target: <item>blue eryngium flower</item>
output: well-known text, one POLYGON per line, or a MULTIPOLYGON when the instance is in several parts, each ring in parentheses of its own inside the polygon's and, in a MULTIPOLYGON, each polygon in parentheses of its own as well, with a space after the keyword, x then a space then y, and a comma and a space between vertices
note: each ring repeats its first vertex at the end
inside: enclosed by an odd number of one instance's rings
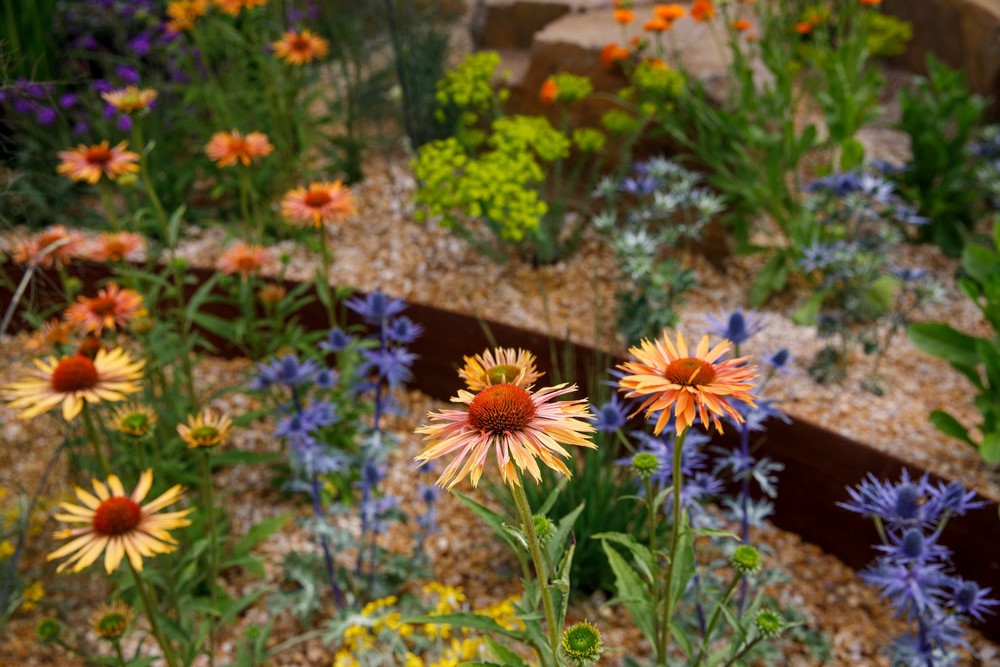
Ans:
POLYGON ((620 401, 616 395, 612 395, 611 399, 596 410, 596 418, 594 424, 596 430, 602 432, 614 432, 624 427, 627 422, 627 412, 624 404, 620 401))
POLYGON ((386 329, 386 333, 389 339, 402 344, 408 344, 413 342, 424 332, 424 327, 414 322, 409 318, 404 315, 390 322, 386 329))
POLYGON ((728 340, 737 346, 743 345, 753 336, 765 328, 766 324, 761 316, 752 310, 747 312, 737 309, 727 316, 721 316, 717 318, 713 316, 706 316, 710 326, 709 333, 728 340))
POLYGON ((395 387, 411 379, 412 375, 411 368, 417 356, 401 347, 390 347, 385 349, 363 350, 365 360, 363 368, 365 373, 373 369, 390 387, 395 387))
POLYGON ((250 388, 256 390, 265 390, 277 384, 283 385, 290 389, 306 384, 314 382, 316 374, 322 369, 315 360, 300 361, 297 356, 291 354, 270 362, 257 364, 257 374, 250 383, 250 388))
POLYGON ((366 323, 372 326, 382 326, 385 320, 395 317, 406 308, 406 304, 402 300, 389 297, 379 290, 371 294, 361 297, 354 297, 345 302, 346 306, 360 315, 366 323))
POLYGON ((320 342, 319 347, 323 350, 336 353, 345 349, 349 344, 355 340, 355 337, 345 332, 340 327, 336 327, 330 330, 326 341, 320 342))

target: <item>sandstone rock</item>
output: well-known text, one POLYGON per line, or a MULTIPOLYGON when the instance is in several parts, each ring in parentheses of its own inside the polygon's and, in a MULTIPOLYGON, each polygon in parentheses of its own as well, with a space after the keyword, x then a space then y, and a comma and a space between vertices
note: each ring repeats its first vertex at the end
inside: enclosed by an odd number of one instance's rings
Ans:
POLYGON ((530 47, 533 35, 551 22, 568 13, 611 5, 610 0, 477 0, 473 7, 471 26, 474 44, 479 49, 487 48, 498 49, 525 48, 530 47))

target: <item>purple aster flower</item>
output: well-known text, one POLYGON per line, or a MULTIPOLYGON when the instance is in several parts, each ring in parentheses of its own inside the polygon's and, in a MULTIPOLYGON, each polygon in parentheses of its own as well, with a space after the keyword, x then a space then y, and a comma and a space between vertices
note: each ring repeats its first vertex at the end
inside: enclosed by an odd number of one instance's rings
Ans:
POLYGON ((57 113, 54 108, 46 106, 39 106, 35 112, 35 118, 39 125, 48 126, 54 123, 57 118, 57 113))
POLYGON ((44 84, 33 82, 29 82, 24 88, 27 94, 31 97, 37 99, 45 98, 47 92, 46 87, 44 84))
POLYGON ((117 75, 124 83, 134 85, 138 84, 141 80, 139 72, 134 68, 128 65, 122 64, 115 67, 115 72, 117 75))
POLYGON ((424 329, 421 325, 414 323, 409 317, 403 316, 391 321, 387 327, 386 332, 389 339, 402 344, 408 344, 413 342, 423 333, 424 329))
POLYGON ((384 321, 396 316, 406 308, 406 304, 402 300, 389 297, 379 290, 371 294, 361 297, 355 297, 347 301, 345 305, 352 310, 361 315, 365 322, 373 326, 382 326, 384 321))
POLYGON ((126 132, 131 131, 133 125, 133 121, 131 117, 127 114, 119 114, 116 121, 116 126, 119 131, 126 132))
POLYGON ((78 95, 74 93, 65 93, 59 97, 58 102, 59 107, 63 109, 69 109, 73 107, 77 104, 78 100, 78 95))
POLYGON ((144 31, 129 41, 129 49, 132 53, 134 55, 140 58, 149 54, 152 49, 152 39, 149 31, 144 31))
POLYGON ((34 105, 28 100, 17 98, 12 102, 12 107, 16 114, 23 116, 27 115, 33 111, 34 105))
POLYGON ((765 328, 766 324, 761 316, 752 310, 745 312, 738 308, 727 316, 721 315, 717 318, 710 315, 706 317, 710 327, 709 332, 715 336, 727 339, 735 346, 743 345, 753 336, 765 328))
POLYGON ((103 79, 97 79, 92 82, 92 87, 98 94, 112 91, 114 88, 113 84, 103 79))
POLYGON ((617 395, 612 395, 610 400, 596 410, 596 417, 594 425, 597 431, 606 432, 614 432, 624 427, 628 420, 626 408, 617 395))

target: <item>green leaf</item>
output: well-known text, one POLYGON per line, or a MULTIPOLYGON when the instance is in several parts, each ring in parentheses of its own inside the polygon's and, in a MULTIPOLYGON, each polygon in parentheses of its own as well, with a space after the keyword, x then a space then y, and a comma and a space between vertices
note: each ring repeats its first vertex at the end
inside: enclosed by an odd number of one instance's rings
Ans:
POLYGON ((622 603, 630 612, 636 625, 650 643, 655 645, 657 639, 655 635, 655 611, 649 592, 642 582, 639 576, 617 550, 606 541, 602 541, 602 546, 615 577, 615 585, 618 601, 622 603))
POLYGON ((223 624, 229 624, 233 622, 238 615, 266 593, 268 592, 266 588, 261 588, 238 599, 230 601, 222 606, 220 610, 220 622, 223 624))
POLYGON ((239 542, 233 547, 232 556, 236 558, 247 556, 252 549, 283 527, 293 515, 289 512, 278 516, 270 518, 255 524, 239 542))
POLYGON ((667 618, 671 618, 679 600, 683 595, 688 583, 695 573, 695 555, 693 545, 693 539, 686 512, 682 512, 682 520, 681 524, 683 528, 678 540, 677 551, 675 555, 676 561, 672 564, 669 585, 671 593, 671 607, 668 611, 667 618))
POLYGON ((168 221, 167 243, 168 247, 175 248, 178 242, 180 227, 186 208, 183 204, 173 212, 168 221))
POLYGON ((840 148, 841 148, 840 167, 841 172, 852 171, 861 165, 864 159, 865 153, 864 146, 860 141, 853 137, 841 141, 840 148))
POLYGON ((493 529, 494 532, 499 536, 512 548, 516 550, 521 548, 508 531, 505 518, 498 513, 457 492, 453 492, 454 496, 465 505, 482 520, 493 529))
POLYGON ((1000 256, 995 252, 983 246, 972 244, 967 244, 963 251, 962 258, 963 267, 970 276, 980 283, 986 283, 997 276, 1000 271, 1000 256))
POLYGON ((188 323, 193 322, 200 309, 209 299, 214 288, 223 274, 219 273, 215 273, 206 281, 202 283, 188 302, 185 311, 185 319, 188 323))
POLYGON ((960 332, 946 324, 937 322, 915 323, 908 327, 908 335, 911 341, 917 348, 926 353, 945 360, 954 365, 974 368, 979 362, 975 344, 976 338, 960 332))
POLYGON ((206 313, 198 312, 193 315, 193 323, 199 327, 226 340, 237 340, 236 328, 234 327, 233 323, 213 315, 206 313))
POLYGON ((510 630, 499 624, 491 618, 467 612, 456 612, 451 614, 433 615, 426 615, 405 619, 402 623, 411 624, 424 624, 447 625, 455 627, 474 629, 490 633, 499 634, 514 639, 521 639, 522 633, 510 630))
POLYGON ((512 650, 501 644, 489 635, 484 635, 483 639, 493 657, 498 660, 506 667, 529 667, 529 665, 512 650))
POLYGON ((814 325, 817 321, 819 312, 823 302, 829 292, 821 290, 813 294, 807 301, 794 311, 791 317, 792 321, 801 326, 807 326, 814 325))
POLYGON ((770 259, 754 280, 749 290, 748 299, 750 307, 759 308, 772 295, 784 289, 789 272, 787 257, 779 253, 770 259))
POLYGON ((577 507, 559 520, 556 530, 546 546, 550 557, 554 561, 560 558, 566 548, 566 544, 575 523, 578 517, 586 505, 585 501, 580 503, 577 507))
POLYGON ((980 455, 985 462, 991 464, 1000 463, 1000 432, 994 432, 985 434, 980 448, 980 455))
POLYGON ((648 548, 644 545, 638 542, 634 536, 618 532, 606 532, 593 534, 591 539, 598 539, 607 540, 622 545, 630 551, 640 567, 643 575, 647 581, 652 581, 653 556, 648 548))
POLYGON ((930 415, 930 421, 937 429, 946 435, 963 441, 970 445, 975 446, 975 444, 970 437, 967 430, 957 419, 947 412, 942 410, 935 410, 930 415))

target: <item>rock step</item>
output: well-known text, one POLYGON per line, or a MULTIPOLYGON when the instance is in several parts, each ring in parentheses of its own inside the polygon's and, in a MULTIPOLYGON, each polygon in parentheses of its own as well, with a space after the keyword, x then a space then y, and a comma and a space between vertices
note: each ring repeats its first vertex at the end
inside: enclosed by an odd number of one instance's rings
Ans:
POLYGON ((477 0, 473 8, 471 27, 473 42, 477 49, 525 49, 530 47, 534 35, 548 24, 566 14, 611 6, 613 0, 477 0))

